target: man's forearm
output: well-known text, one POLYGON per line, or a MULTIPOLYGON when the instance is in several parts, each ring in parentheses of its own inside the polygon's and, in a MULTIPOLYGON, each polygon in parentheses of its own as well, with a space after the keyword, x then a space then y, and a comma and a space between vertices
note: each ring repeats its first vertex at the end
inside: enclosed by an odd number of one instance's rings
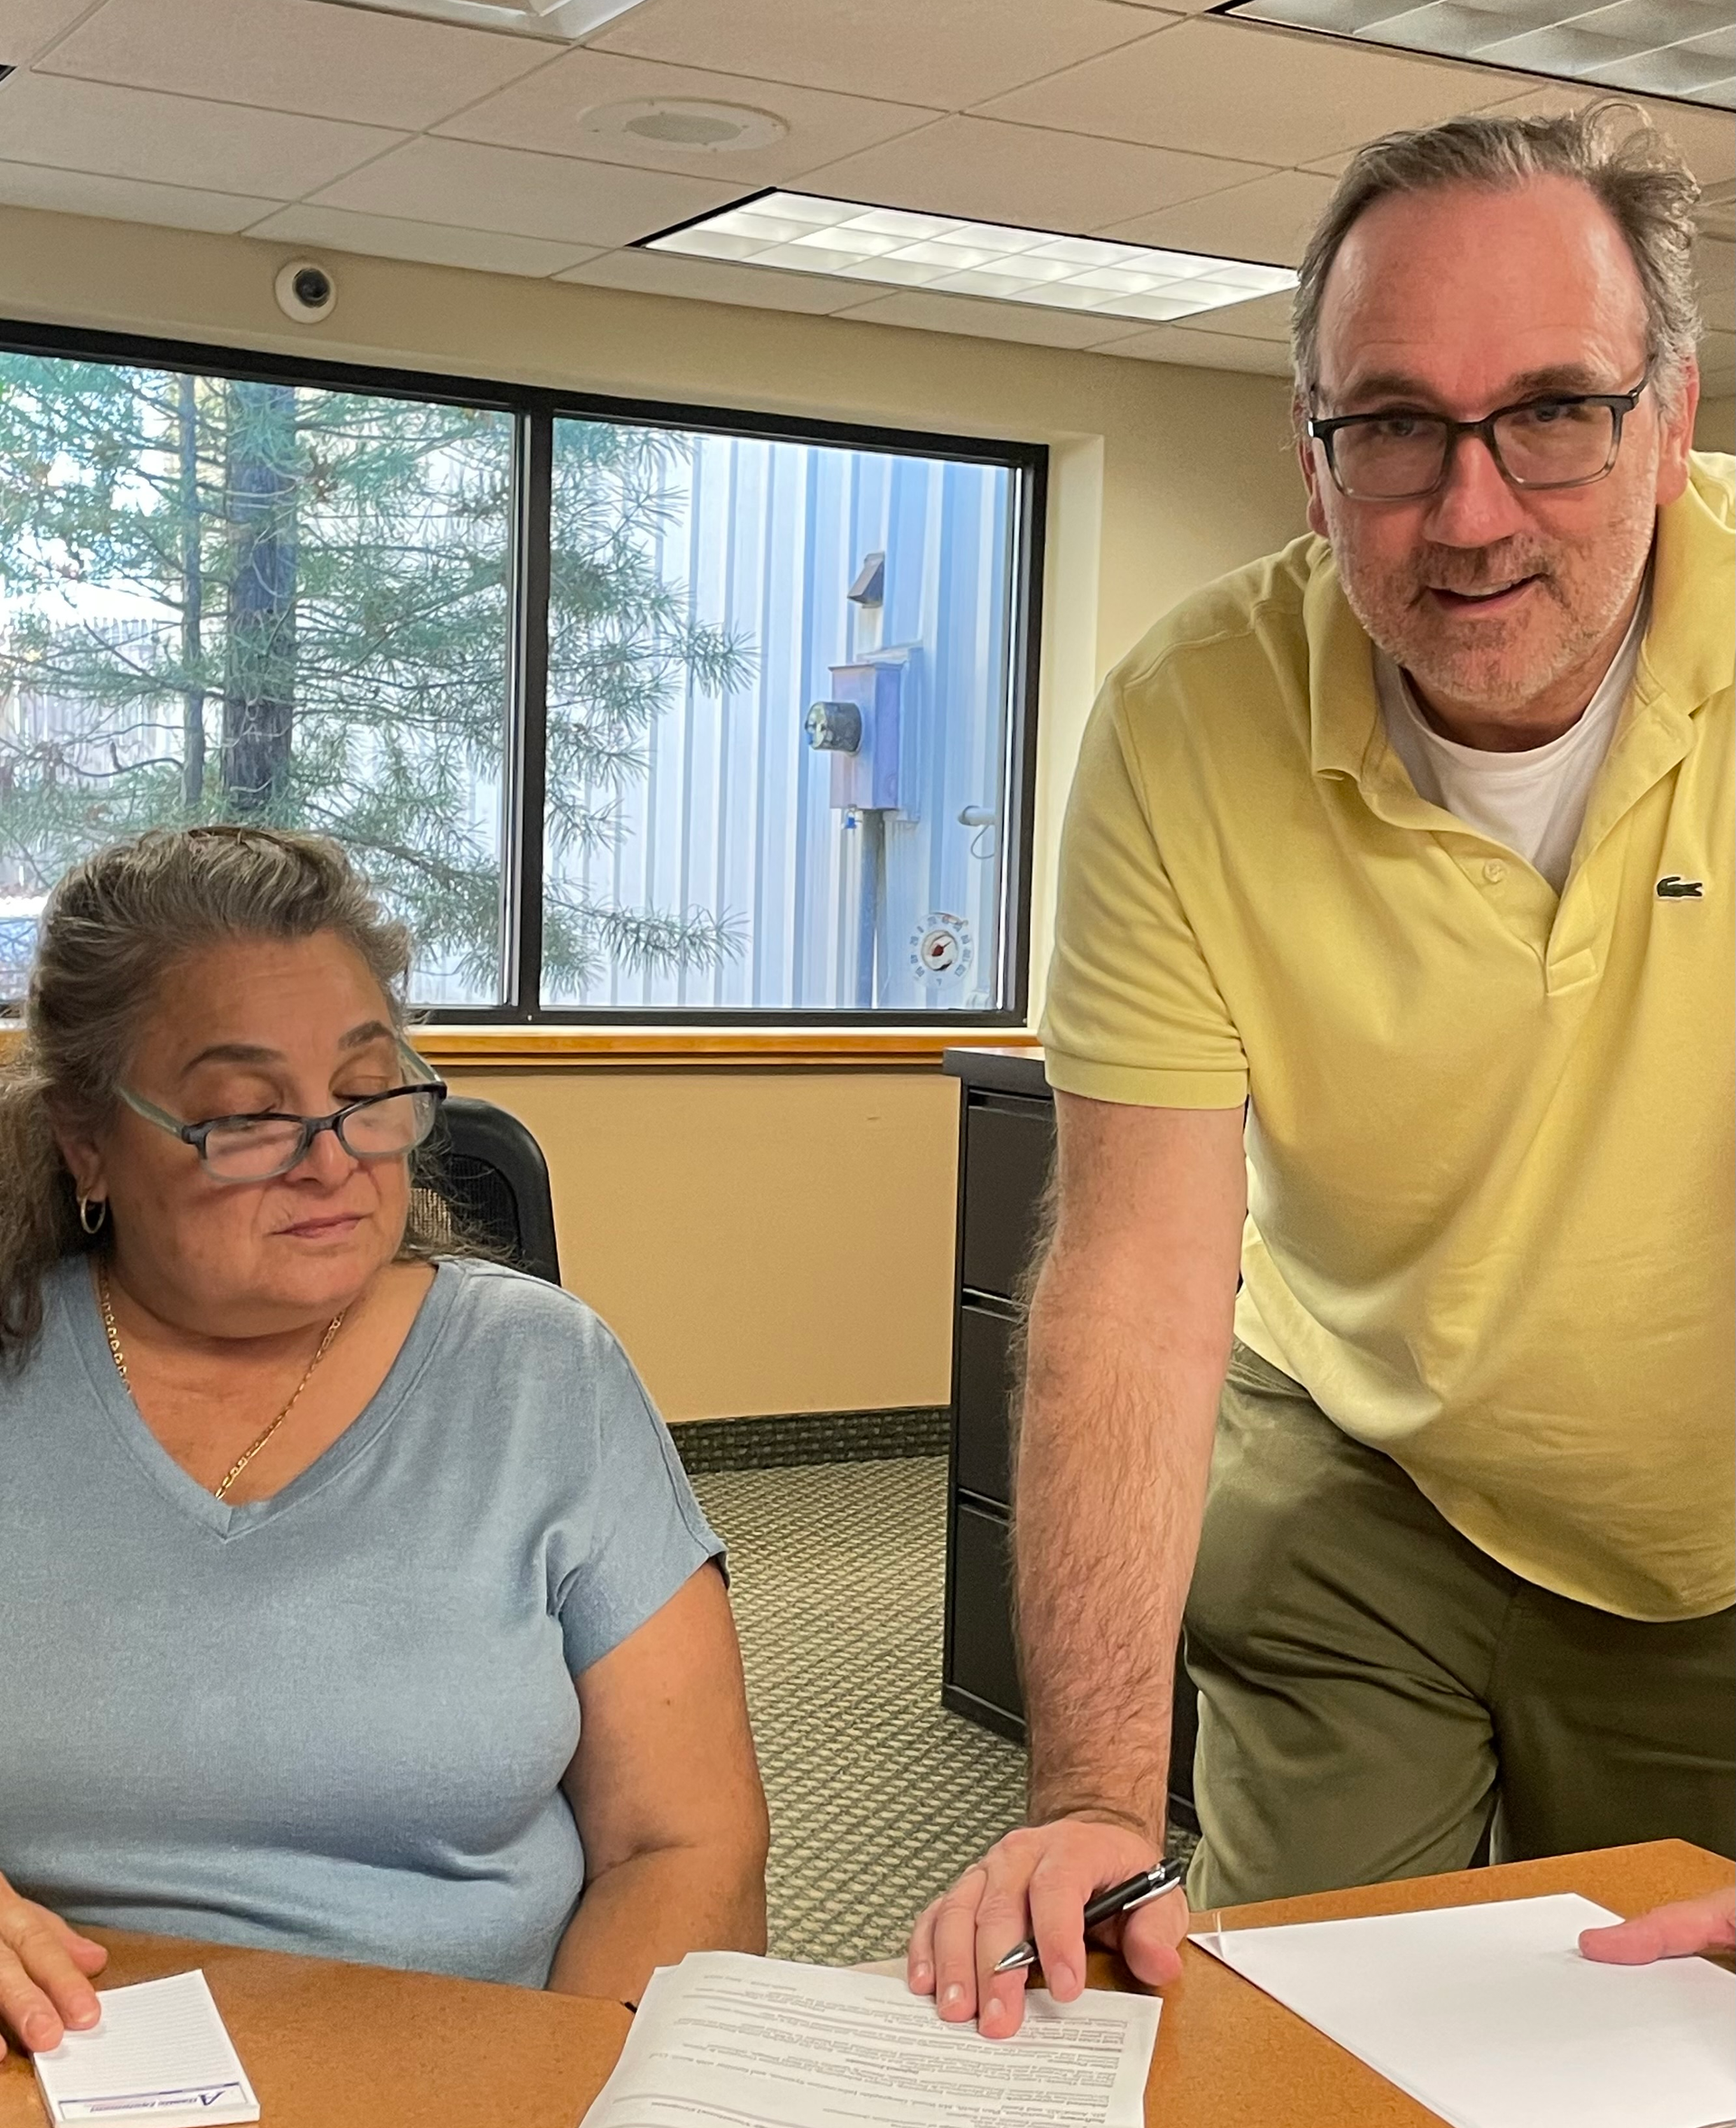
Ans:
POLYGON ((653 1849, 630 1857, 590 1882, 557 1951, 547 1986, 556 1991, 636 2001, 657 1965, 677 1963, 690 1950, 737 1950, 763 1954, 766 1944, 763 1850, 744 1849, 740 1852, 684 1847, 653 1849))
POLYGON ((1034 1821, 1084 1809, 1125 1817, 1160 1843, 1165 1808, 1175 1653, 1199 1536, 1217 1404, 1230 1341, 1227 1307, 1199 1312, 1134 1286, 1104 1285, 1099 1263, 1055 1249, 1043 1268, 1033 1297, 1015 1498, 1016 1597, 1031 1749, 1030 1813, 1034 1821))

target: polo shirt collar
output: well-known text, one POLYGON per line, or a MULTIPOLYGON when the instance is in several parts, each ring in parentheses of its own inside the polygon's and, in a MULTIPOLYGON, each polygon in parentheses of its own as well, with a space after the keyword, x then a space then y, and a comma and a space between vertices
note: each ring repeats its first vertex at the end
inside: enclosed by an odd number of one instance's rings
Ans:
POLYGON ((1684 495, 1658 514, 1652 615, 1641 654, 1641 679, 1682 711, 1692 714, 1731 686, 1732 665, 1736 663, 1736 541, 1716 485, 1701 482, 1698 463, 1691 462, 1691 480, 1684 495))
POLYGON ((1346 774, 1360 782, 1382 735, 1370 639, 1347 602, 1329 544, 1317 537, 1313 543, 1303 608, 1307 645, 1311 760, 1316 774, 1346 774))

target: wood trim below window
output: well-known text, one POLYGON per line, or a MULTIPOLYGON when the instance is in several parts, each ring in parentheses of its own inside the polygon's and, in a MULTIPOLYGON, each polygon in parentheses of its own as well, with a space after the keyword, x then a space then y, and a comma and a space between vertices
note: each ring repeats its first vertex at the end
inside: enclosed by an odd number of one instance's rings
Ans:
MULTIPOLYGON (((450 1027, 429 1026, 412 1029, 414 1047, 439 1069, 613 1068, 937 1068, 948 1048, 1034 1049, 1035 1034, 1000 1030, 811 1030, 573 1028, 533 1029, 496 1026, 450 1027)), ((0 1026, 0 1064, 11 1060, 22 1038, 19 1027, 0 1026)))
POLYGON ((495 1026, 443 1028, 434 1025, 412 1030, 413 1045, 437 1069, 613 1068, 938 1068, 943 1051, 955 1047, 1035 1048, 1036 1035, 1005 1030, 734 1029, 611 1027, 521 1028, 495 1026))

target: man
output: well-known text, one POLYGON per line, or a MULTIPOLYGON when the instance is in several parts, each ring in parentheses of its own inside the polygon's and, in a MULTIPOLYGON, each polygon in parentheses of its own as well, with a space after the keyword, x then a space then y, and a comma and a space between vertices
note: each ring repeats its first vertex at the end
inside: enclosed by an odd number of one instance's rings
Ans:
MULTIPOLYGON (((1569 118, 1456 121, 1364 149, 1345 176, 1303 266, 1296 305, 1297 413, 1312 538, 1206 589, 1159 625, 1109 678, 1086 735, 1068 818, 1045 1038, 1059 1126, 1057 1222, 1033 1290, 1016 1489, 1016 1588, 1032 1748, 1030 1815, 917 1922, 910 1984, 993 2036, 1017 2028, 1024 1976, 991 1968, 1028 1931, 1063 2000, 1083 1984, 1082 1903, 1162 1850, 1172 1660, 1186 1598, 1188 1664, 1201 1690, 1195 1908, 1466 1867, 1487 1837, 1498 1859, 1676 1834, 1730 1853, 1736 1807, 1736 1612, 1731 1611, 1731 461, 1690 457, 1696 391, 1690 176, 1617 106, 1569 118)), ((1172 1978, 1186 1908, 1178 1892, 1104 1932, 1146 1981, 1172 1978)))

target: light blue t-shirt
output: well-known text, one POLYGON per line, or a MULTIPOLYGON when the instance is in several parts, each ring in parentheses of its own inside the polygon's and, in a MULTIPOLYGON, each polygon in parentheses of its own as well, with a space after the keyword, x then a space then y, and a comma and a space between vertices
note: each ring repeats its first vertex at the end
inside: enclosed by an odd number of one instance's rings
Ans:
POLYGON ((176 1465, 147 1430, 114 1368, 84 1260, 69 1260, 48 1278, 44 1331, 21 1371, 0 1375, 0 1873, 69 1920, 540 1986, 584 1885, 584 1852, 560 1782, 580 1738, 574 1677, 616 1647, 722 1548, 698 1509, 666 1433, 613 1336, 582 1303, 548 1284, 489 1263, 443 1260, 391 1373, 360 1417, 305 1472, 267 1500, 222 1505, 176 1465))

